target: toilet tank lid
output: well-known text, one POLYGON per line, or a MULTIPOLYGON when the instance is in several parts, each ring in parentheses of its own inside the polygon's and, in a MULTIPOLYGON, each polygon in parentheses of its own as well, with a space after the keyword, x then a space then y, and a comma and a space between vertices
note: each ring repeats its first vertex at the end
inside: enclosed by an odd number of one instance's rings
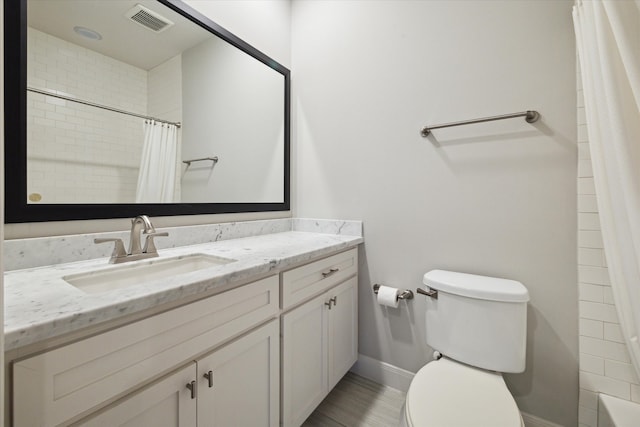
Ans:
POLYGON ((441 270, 432 270, 425 274, 423 278, 423 283, 431 288, 448 293, 471 298, 495 301, 510 302, 525 302, 529 301, 529 295, 525 286, 518 281, 477 275, 441 270))

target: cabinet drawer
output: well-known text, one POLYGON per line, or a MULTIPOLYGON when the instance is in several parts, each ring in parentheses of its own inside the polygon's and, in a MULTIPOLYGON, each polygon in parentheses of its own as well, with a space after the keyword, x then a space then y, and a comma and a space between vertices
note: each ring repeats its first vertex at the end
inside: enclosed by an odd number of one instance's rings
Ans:
POLYGON ((297 303, 305 300, 324 291, 356 273, 358 264, 357 257, 357 249, 355 248, 350 250, 282 273, 282 308, 285 309, 297 303))
POLYGON ((278 310, 278 277, 273 276, 131 324, 15 363, 13 367, 14 387, 14 424, 21 426, 42 426, 57 425, 78 415, 133 388, 165 371, 277 314, 278 310))

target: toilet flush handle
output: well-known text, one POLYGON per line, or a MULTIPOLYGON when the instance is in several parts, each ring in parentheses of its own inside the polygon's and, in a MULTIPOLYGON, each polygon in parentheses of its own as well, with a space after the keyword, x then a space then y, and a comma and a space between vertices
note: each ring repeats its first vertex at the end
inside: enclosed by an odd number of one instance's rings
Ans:
POLYGON ((421 288, 417 288, 416 291, 417 293, 430 297, 434 299, 438 299, 438 291, 434 289, 429 288, 428 290, 425 290, 421 288))

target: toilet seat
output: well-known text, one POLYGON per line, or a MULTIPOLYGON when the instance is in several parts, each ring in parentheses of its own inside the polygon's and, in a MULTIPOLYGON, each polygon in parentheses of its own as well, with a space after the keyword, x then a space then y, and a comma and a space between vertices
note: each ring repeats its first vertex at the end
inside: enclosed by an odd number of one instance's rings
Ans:
POLYGON ((438 427, 519 427, 524 426, 519 410, 503 379, 501 374, 469 366, 446 358, 426 364, 415 376, 407 393, 403 418, 408 426, 421 427, 433 426, 438 427))

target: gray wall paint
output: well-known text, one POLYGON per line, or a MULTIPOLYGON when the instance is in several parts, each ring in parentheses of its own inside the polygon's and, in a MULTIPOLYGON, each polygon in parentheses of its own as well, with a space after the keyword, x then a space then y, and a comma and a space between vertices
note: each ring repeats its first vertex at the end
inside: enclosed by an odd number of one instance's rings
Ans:
POLYGON ((182 93, 183 101, 182 160, 217 156, 220 160, 213 165, 210 161, 194 163, 190 166, 183 165, 181 173, 181 202, 284 202, 283 184, 284 180, 284 77, 279 73, 220 39, 214 37, 182 53, 182 93))
POLYGON ((416 289, 424 272, 438 268, 517 279, 530 289, 527 366, 525 374, 505 376, 521 410, 566 426, 577 425, 576 161, 575 51, 569 1, 294 1, 293 5, 292 50, 298 181, 294 216, 363 219, 365 231, 360 280, 360 353, 415 372, 432 356, 424 338, 424 299, 418 298, 397 311, 377 306, 370 285, 377 283, 416 289), (418 136, 423 125, 525 110, 538 109, 544 118, 534 126, 514 120, 436 131, 430 140, 418 136))
POLYGON ((245 0, 241 1, 235 0, 183 0, 188 4, 240 38, 271 57, 286 67, 291 69, 291 0, 245 0))

